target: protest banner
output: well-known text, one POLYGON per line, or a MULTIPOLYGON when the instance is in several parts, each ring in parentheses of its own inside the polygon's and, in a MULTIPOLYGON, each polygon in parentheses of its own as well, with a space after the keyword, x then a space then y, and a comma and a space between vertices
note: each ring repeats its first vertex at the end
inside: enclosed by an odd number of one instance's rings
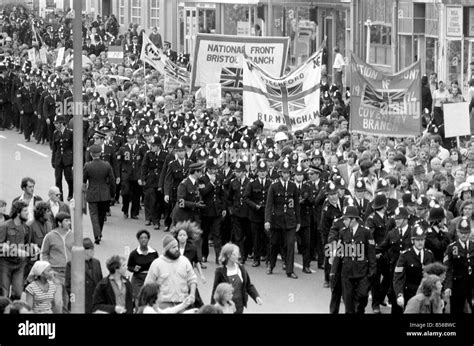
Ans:
POLYGON ((44 46, 40 48, 39 53, 40 59, 43 64, 48 64, 47 55, 47 50, 44 46))
POLYGON ((189 72, 187 72, 185 68, 180 67, 174 63, 163 53, 161 49, 157 48, 150 40, 147 35, 143 34, 143 43, 140 58, 143 62, 147 63, 157 70, 161 74, 167 76, 171 79, 175 80, 175 84, 177 83, 185 85, 189 85, 190 79, 189 72))
POLYGON ((207 34, 197 34, 196 41, 196 47, 194 52, 193 67, 191 79, 191 86, 194 91, 200 87, 204 88, 207 84, 222 83, 222 90, 237 91, 241 91, 243 86, 243 76, 242 72, 243 64, 243 58, 244 52, 255 63, 267 73, 272 76, 279 77, 283 74, 286 62, 289 44, 289 37, 260 37, 238 36, 207 34))
POLYGON ((31 61, 32 65, 32 67, 36 68, 37 67, 36 56, 36 52, 35 48, 30 48, 32 49, 28 49, 28 61, 31 61))
POLYGON ((184 86, 167 74, 165 74, 164 81, 164 89, 165 93, 174 92, 176 88, 178 88, 184 86))
POLYGON ((243 104, 243 125, 252 126, 254 121, 259 120, 263 122, 266 129, 275 130, 281 125, 287 125, 290 130, 294 131, 303 129, 310 124, 319 124, 320 89, 322 50, 314 54, 303 64, 295 70, 284 77, 276 78, 268 74, 250 59, 244 58, 243 69, 244 73, 243 104))
POLYGON ((62 47, 58 49, 56 62, 55 66, 58 67, 62 65, 62 61, 63 61, 65 53, 65 49, 66 48, 62 47))
POLYGON ((107 57, 109 62, 113 64, 122 64, 124 56, 123 50, 121 46, 109 46, 108 48, 107 57))
POLYGON ((222 105, 222 97, 221 84, 219 83, 215 83, 211 84, 207 84, 206 87, 206 104, 207 108, 220 108, 222 105))
POLYGON ((352 75, 351 88, 351 105, 350 128, 353 132, 371 135, 398 137, 417 136, 421 134, 421 77, 420 60, 396 74, 385 73, 364 62, 352 54, 351 59, 351 71, 352 75))
POLYGON ((468 102, 461 102, 459 103, 447 103, 443 104, 444 122, 444 129, 446 138, 453 137, 457 137, 469 135, 471 134, 470 129, 469 104, 468 102))

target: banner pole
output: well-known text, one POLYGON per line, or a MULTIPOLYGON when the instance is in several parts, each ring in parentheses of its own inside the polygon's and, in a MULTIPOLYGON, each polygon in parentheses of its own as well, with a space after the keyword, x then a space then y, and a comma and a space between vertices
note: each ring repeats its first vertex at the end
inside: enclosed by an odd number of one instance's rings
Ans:
POLYGON ((145 101, 145 107, 148 103, 147 96, 147 91, 146 74, 146 70, 145 66, 146 64, 147 63, 143 62, 143 66, 144 80, 144 85, 145 101))

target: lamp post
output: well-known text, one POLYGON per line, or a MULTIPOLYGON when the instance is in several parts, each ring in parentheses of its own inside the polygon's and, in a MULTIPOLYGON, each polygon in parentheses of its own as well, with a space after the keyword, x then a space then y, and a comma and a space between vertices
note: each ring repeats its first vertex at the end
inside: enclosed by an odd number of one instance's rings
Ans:
POLYGON ((73 155, 74 178, 73 182, 74 186, 75 203, 74 214, 74 242, 72 250, 71 277, 71 307, 73 313, 85 313, 85 267, 83 241, 82 207, 83 201, 82 191, 83 177, 83 121, 82 90, 82 1, 75 0, 73 6, 74 11, 73 28, 73 75, 74 79, 73 84, 73 136, 74 140, 73 155))

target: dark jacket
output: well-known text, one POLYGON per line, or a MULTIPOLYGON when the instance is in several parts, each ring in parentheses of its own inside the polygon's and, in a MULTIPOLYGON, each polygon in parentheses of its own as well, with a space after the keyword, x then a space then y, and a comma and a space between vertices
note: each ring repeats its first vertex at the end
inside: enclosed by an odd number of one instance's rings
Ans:
POLYGON ((241 179, 234 178, 230 184, 229 193, 227 197, 227 202, 232 216, 243 218, 248 218, 248 206, 244 202, 244 194, 246 187, 251 181, 245 177, 243 184, 241 179))
POLYGON ((271 185, 269 189, 265 212, 265 222, 269 222, 271 224, 271 228, 276 229, 289 229, 296 228, 297 224, 301 224, 300 211, 300 205, 299 200, 300 196, 297 189, 296 184, 290 181, 287 184, 287 190, 285 193, 285 189, 280 180, 271 185))
POLYGON ((434 258, 436 262, 442 262, 444 254, 447 248, 450 243, 447 233, 440 229, 436 232, 431 226, 426 233, 425 247, 433 252, 434 258))
MULTIPOLYGON (((104 278, 103 277, 100 261, 94 258, 93 258, 88 261, 85 261, 85 313, 92 313, 93 309, 93 297, 95 289, 100 281, 104 278)), ((69 295, 71 294, 71 262, 68 262, 66 266, 66 276, 65 281, 66 289, 69 295)))
POLYGON ((200 210, 197 205, 201 198, 198 186, 198 180, 194 185, 189 177, 180 183, 177 190, 177 201, 173 209, 172 218, 174 222, 187 221, 187 220, 199 222, 200 220, 200 210))
POLYGON ((269 189, 272 182, 269 178, 266 177, 264 187, 258 178, 249 183, 246 188, 244 194, 244 202, 248 205, 249 209, 249 221, 257 223, 264 222, 265 216, 265 206, 268 194, 269 189), (260 209, 257 209, 257 206, 260 206, 260 209))
POLYGON ((401 252, 408 250, 412 246, 411 241, 411 228, 409 225, 402 238, 401 236, 399 228, 395 228, 389 231, 386 237, 382 242, 376 249, 377 253, 384 253, 389 261, 391 270, 393 271, 395 267, 401 252))
POLYGON ((84 167, 83 176, 83 182, 85 183, 89 182, 87 190, 87 202, 111 201, 111 196, 115 196, 115 179, 112 168, 109 163, 98 159, 87 163, 84 167))
MULTIPOLYGON (((258 296, 259 298, 259 294, 255 287, 251 282, 250 278, 245 268, 241 264, 237 264, 241 272, 243 281, 242 285, 244 292, 242 292, 243 301, 244 307, 247 307, 248 295, 250 295, 255 302, 258 296)), ((227 283, 231 283, 227 275, 227 269, 225 266, 221 266, 216 269, 214 279, 213 290, 212 288, 211 304, 215 304, 214 295, 216 288, 219 284, 224 282, 227 283)))
MULTIPOLYGON (((94 312, 99 310, 104 311, 111 314, 115 314, 115 309, 116 303, 115 294, 113 290, 112 286, 110 282, 110 275, 101 280, 95 289, 93 296, 92 311, 94 312)), ((125 309, 127 314, 133 314, 133 309, 132 286, 130 282, 126 279, 125 283, 126 291, 126 295, 125 299, 126 303, 125 309)))
POLYGON ((55 131, 53 135, 52 152, 52 166, 54 167, 62 165, 65 166, 73 166, 73 131, 67 128, 66 127, 62 133, 58 130, 55 131))
POLYGON ((220 175, 216 173, 216 180, 214 184, 211 184, 210 179, 206 173, 199 180, 199 185, 201 185, 200 192, 203 201, 206 206, 201 211, 201 215, 207 217, 219 217, 222 215, 222 211, 225 209, 225 198, 222 183, 222 179, 220 175))
POLYGON ((455 290, 471 288, 471 291, 474 287, 474 275, 472 274, 474 271, 474 242, 469 239, 469 248, 467 249, 462 246, 459 240, 448 245, 444 259, 444 263, 447 268, 446 279, 444 283, 445 288, 451 288, 455 287, 455 290))

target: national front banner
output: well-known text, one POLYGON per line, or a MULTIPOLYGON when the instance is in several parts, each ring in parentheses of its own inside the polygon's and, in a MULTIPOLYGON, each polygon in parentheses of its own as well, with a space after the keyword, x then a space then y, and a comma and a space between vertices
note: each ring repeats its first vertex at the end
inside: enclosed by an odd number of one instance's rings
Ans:
POLYGON ((191 85, 193 90, 199 89, 200 87, 205 88, 207 84, 220 83, 224 91, 242 91, 243 83, 243 58, 244 54, 266 72, 271 75, 279 77, 283 74, 286 63, 289 44, 289 37, 266 37, 244 36, 221 35, 209 34, 198 34, 196 39, 191 80, 191 85))
POLYGON ((417 136, 421 134, 421 77, 420 60, 396 74, 387 74, 364 62, 352 53, 351 60, 351 110, 350 127, 352 131, 363 134, 396 137, 417 136))
POLYGON ((319 117, 321 66, 322 51, 320 50, 294 71, 283 77, 275 77, 270 75, 249 58, 244 58, 243 71, 244 77, 243 82, 244 86, 243 93, 243 125, 251 126, 255 120, 261 120, 264 124, 264 129, 275 130, 281 125, 287 125, 291 131, 303 129, 313 123, 318 124, 319 117))

